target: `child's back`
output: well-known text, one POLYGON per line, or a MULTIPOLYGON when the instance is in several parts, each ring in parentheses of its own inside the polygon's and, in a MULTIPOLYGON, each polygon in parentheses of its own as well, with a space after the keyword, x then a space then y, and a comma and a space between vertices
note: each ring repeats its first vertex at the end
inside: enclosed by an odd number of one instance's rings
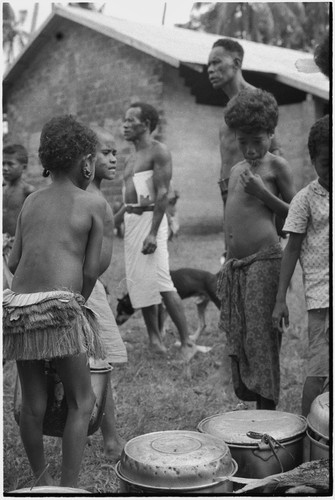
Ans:
POLYGON ((51 173, 52 184, 27 198, 18 219, 13 249, 9 261, 9 268, 14 274, 12 290, 6 290, 3 295, 3 358, 16 360, 22 392, 22 406, 20 416, 20 426, 21 436, 37 485, 52 485, 54 481, 47 470, 43 444, 43 424, 48 396, 46 389, 44 360, 48 359, 55 368, 63 385, 67 406, 67 416, 63 434, 61 486, 76 487, 89 424, 95 400, 92 388, 88 358, 103 358, 105 353, 98 331, 98 326, 95 316, 84 303, 90 295, 98 277, 103 236, 103 226, 107 205, 105 200, 85 191, 94 175, 96 158, 97 138, 93 131, 76 121, 71 115, 54 118, 45 125, 41 134, 39 153, 45 177, 51 173))
POLYGON ((32 194, 26 201, 19 219, 21 239, 21 253, 19 263, 13 280, 12 289, 17 293, 27 293, 65 288, 81 294, 83 283, 83 264, 89 235, 93 225, 93 219, 101 227, 106 205, 105 199, 98 198, 69 182, 60 183, 55 183, 32 194))

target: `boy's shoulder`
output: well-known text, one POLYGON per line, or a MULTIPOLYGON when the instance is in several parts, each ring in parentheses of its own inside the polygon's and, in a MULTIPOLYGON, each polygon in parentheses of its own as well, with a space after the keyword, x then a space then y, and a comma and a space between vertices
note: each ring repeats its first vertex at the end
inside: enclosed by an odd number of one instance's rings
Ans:
POLYGON ((309 200, 316 195, 324 197, 328 195, 329 198, 329 193, 321 186, 317 179, 315 179, 299 190, 296 194, 294 198, 299 199, 305 198, 309 200))
POLYGON ((30 184, 25 181, 23 183, 24 192, 27 197, 29 195, 36 191, 36 187, 30 184))
POLYGON ((102 196, 97 196, 97 194, 93 192, 81 190, 82 200, 85 205, 89 205, 92 209, 107 211, 109 206, 109 205, 106 199, 102 196))
POLYGON ((289 168, 289 164, 287 160, 284 157, 268 152, 271 168, 275 169, 276 170, 278 174, 279 173, 285 170, 285 171, 289 168))
POLYGON ((236 163, 232 166, 230 173, 230 176, 232 176, 232 174, 237 174, 239 173, 241 169, 245 168, 248 164, 248 162, 244 159, 236 163))

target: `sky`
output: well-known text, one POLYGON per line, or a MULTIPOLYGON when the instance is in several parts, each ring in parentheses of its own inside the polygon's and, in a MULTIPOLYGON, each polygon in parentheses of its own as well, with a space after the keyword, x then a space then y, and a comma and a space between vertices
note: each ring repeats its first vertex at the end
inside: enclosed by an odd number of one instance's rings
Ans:
MULTIPOLYGON (((162 25, 163 16, 165 3, 166 3, 165 22, 165 26, 172 26, 177 23, 184 23, 188 21, 191 9, 194 2, 187 0, 167 0, 166 2, 159 0, 108 0, 105 2, 94 2, 99 8, 105 3, 104 13, 107 15, 139 22, 162 25)), ((28 10, 28 14, 25 22, 23 26, 26 31, 30 32, 31 28, 34 2, 30 0, 14 0, 9 2, 13 8, 16 15, 18 16, 19 10, 28 10)), ((42 24, 51 12, 51 2, 44 2, 39 2, 37 24, 37 28, 42 24)))

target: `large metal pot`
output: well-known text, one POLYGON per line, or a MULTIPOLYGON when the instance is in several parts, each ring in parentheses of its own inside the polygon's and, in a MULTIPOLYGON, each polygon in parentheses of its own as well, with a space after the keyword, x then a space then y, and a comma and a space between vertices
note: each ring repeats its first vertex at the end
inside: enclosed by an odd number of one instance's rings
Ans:
POLYGON ((318 396, 313 402, 310 409, 310 412, 307 417, 308 428, 307 433, 310 443, 310 460, 317 460, 323 458, 329 458, 329 420, 330 416, 329 403, 329 391, 318 396))
POLYGON ((212 435, 223 440, 229 446, 232 456, 238 464, 238 471, 237 476, 243 478, 263 478, 270 475, 293 469, 303 462, 303 439, 305 435, 307 425, 304 417, 284 412, 265 410, 240 410, 215 415, 205 419, 198 424, 198 430, 212 435))
POLYGON ((231 455, 228 446, 221 440, 209 435, 187 430, 183 431, 177 430, 150 433, 136 437, 126 443, 121 458, 116 467, 116 473, 119 479, 120 493, 151 494, 163 494, 167 492, 180 493, 224 493, 233 491, 231 479, 237 470, 237 466, 231 455))
MULTIPOLYGON (((48 398, 46 411, 43 424, 43 434, 56 437, 62 437, 67 416, 68 409, 62 384, 55 370, 46 361, 46 370, 48 398)), ((96 398, 89 424, 88 432, 88 436, 96 432, 100 427, 106 400, 107 388, 111 366, 107 363, 103 361, 91 362, 90 364, 91 380, 92 388, 96 398)), ((15 385, 14 396, 14 418, 19 425, 22 401, 22 395, 19 377, 17 376, 15 385)))

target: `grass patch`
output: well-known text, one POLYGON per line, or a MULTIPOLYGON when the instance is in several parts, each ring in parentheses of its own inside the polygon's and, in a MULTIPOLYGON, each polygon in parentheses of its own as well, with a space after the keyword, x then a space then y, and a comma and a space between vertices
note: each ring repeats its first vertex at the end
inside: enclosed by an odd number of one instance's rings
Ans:
MULTIPOLYGON (((218 330, 218 309, 211 303, 206 312, 207 329, 197 343, 214 347, 207 355, 199 354, 191 361, 188 371, 176 360, 177 349, 174 345, 177 335, 174 325, 168 320, 168 333, 165 342, 169 350, 166 360, 147 351, 148 338, 141 313, 137 312, 120 329, 127 346, 129 360, 127 364, 114 367, 112 374, 118 426, 120 434, 126 440, 148 432, 183 429, 196 430, 198 424, 203 418, 222 412, 234 409, 239 402, 232 389, 230 365, 225 346, 225 335, 218 330)), ((289 292, 290 326, 283 338, 281 354, 281 394, 278 410, 300 414, 301 393, 304 376, 304 363, 307 351, 307 324, 300 269, 298 268, 294 276, 292 287, 289 292)), ((14 420, 13 399, 16 369, 13 361, 4 365, 3 378, 3 415, 4 491, 31 486, 33 482, 29 464, 20 439, 18 426, 14 420)), ((207 235, 182 235, 169 244, 171 269, 182 267, 193 267, 215 272, 219 270, 219 261, 222 250, 222 234, 207 235)), ((104 458, 101 432, 92 435, 91 445, 86 447, 80 475, 79 486, 94 493, 117 493, 118 484, 112 463, 104 458)), ((111 303, 115 312, 117 297, 121 297, 126 289, 122 240, 115 239, 112 263, 104 278, 110 283, 112 291, 111 303)), ((45 437, 45 446, 51 474, 59 479, 61 455, 61 439, 45 437)), ((193 299, 183 301, 191 334, 197 328, 196 308, 193 299)), ((254 408, 253 404, 249 404, 249 408, 254 408)))

